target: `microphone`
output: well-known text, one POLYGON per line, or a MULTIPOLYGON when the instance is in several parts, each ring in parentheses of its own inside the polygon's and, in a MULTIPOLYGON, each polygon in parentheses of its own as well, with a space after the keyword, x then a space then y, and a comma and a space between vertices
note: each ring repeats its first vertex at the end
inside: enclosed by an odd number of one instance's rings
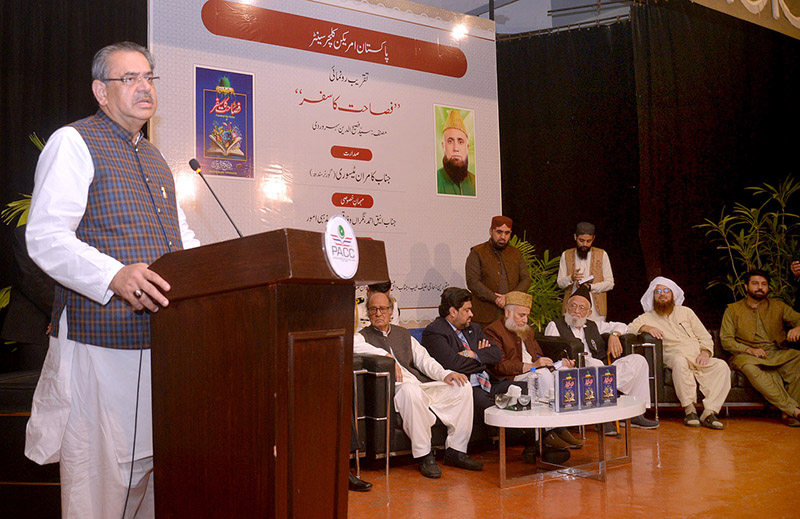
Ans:
POLYGON ((239 237, 243 237, 242 233, 240 232, 238 228, 209 184, 203 175, 201 169, 200 165, 196 158, 192 158, 189 162, 189 167, 198 174, 202 179, 215 199, 222 210, 236 231, 239 237))

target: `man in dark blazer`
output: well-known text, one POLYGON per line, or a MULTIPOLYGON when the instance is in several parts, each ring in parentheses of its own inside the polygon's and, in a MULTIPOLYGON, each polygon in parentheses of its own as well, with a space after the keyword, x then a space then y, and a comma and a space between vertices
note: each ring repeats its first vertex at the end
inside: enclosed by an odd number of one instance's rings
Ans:
POLYGON ((494 404, 494 394, 506 392, 509 384, 502 384, 502 389, 492 383, 501 381, 497 379, 492 380, 487 367, 499 363, 502 359, 502 351, 500 347, 488 341, 479 327, 472 323, 472 294, 464 288, 448 287, 442 294, 439 309, 439 317, 426 327, 422 335, 422 344, 434 358, 445 368, 469 376, 473 387, 476 416, 482 419, 484 409, 494 404))
MULTIPOLYGON (((472 293, 464 288, 450 287, 442 292, 439 310, 439 317, 426 327, 422 335, 422 344, 428 351, 443 367, 469 376, 473 389, 473 396, 475 423, 473 427, 484 426, 484 410, 494 405, 495 394, 505 394, 511 385, 518 385, 525 393, 528 387, 522 382, 502 380, 491 375, 488 368, 502 361, 502 351, 499 346, 490 342, 485 336, 478 325, 472 323, 472 293)), ((555 462, 560 463, 569 458, 569 454, 562 450, 555 462)), ((533 462, 534 449, 527 449, 531 458, 523 461, 533 462)), ((532 430, 529 436, 532 441, 534 436, 532 430)))

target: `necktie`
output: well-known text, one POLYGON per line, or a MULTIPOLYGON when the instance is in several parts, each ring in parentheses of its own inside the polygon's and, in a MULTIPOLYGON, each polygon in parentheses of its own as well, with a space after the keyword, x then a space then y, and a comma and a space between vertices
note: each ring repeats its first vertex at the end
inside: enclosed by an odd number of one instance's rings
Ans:
MULTIPOLYGON (((491 383, 488 374, 484 371, 476 374, 477 379, 481 388, 486 392, 490 392, 491 388, 491 383)), ((459 339, 461 340, 462 344, 466 350, 471 350, 470 346, 466 340, 463 336, 463 334, 459 332, 459 339)))

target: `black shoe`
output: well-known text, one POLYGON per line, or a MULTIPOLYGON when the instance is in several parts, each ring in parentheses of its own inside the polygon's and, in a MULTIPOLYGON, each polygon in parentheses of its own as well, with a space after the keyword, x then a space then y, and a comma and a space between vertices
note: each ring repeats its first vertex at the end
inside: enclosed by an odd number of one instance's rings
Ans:
POLYGON ((483 469, 483 464, 472 459, 465 453, 451 448, 447 448, 444 457, 444 464, 450 466, 454 466, 468 470, 479 471, 483 469))
POLYGON ((542 461, 546 463, 561 465, 570 459, 570 452, 565 449, 552 449, 544 446, 542 457, 542 461))
POLYGON ((419 464, 419 469, 423 476, 434 479, 441 477, 441 470, 436 461, 435 457, 433 453, 429 453, 429 454, 421 458, 419 464))
POLYGON ((640 415, 631 419, 631 425, 633 428, 650 429, 655 429, 659 427, 659 422, 645 418, 644 415, 640 415))
POLYGON ((535 446, 528 446, 524 448, 521 459, 524 463, 531 464, 536 464, 537 450, 535 446))
POLYGON ((361 479, 352 473, 349 473, 349 491, 364 492, 369 491, 372 487, 372 483, 367 482, 361 479))

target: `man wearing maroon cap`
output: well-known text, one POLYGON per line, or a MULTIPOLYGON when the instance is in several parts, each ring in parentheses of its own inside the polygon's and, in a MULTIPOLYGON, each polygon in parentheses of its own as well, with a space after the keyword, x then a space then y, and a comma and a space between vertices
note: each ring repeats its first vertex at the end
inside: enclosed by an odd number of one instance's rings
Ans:
POLYGON ((515 247, 508 247, 513 223, 510 218, 503 216, 495 216, 491 221, 489 241, 472 247, 465 266, 467 286, 473 295, 473 322, 483 327, 504 316, 505 296, 512 291, 527 292, 531 282, 527 266, 519 250, 515 247))

